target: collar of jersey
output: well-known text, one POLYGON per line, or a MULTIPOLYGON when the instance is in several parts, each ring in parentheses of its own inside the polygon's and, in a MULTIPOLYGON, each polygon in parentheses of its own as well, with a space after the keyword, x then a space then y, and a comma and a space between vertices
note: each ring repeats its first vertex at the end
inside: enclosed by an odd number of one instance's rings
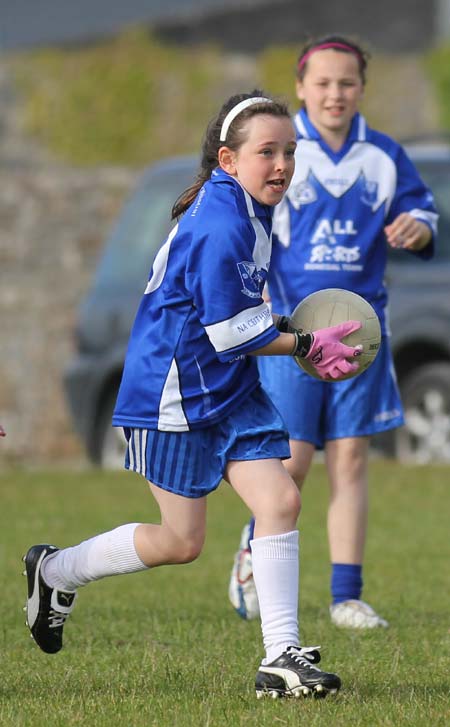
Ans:
POLYGON ((265 218, 272 217, 272 209, 270 206, 261 204, 247 192, 237 179, 227 173, 219 167, 213 170, 210 181, 214 184, 220 183, 231 184, 236 189, 239 199, 246 207, 249 217, 265 218))
POLYGON ((353 117, 347 138, 341 149, 337 152, 331 150, 322 137, 309 118, 305 108, 301 108, 294 118, 297 134, 297 138, 317 141, 325 152, 329 156, 337 161, 343 157, 348 151, 354 142, 361 142, 366 141, 366 131, 367 127, 364 117, 357 112, 353 117))

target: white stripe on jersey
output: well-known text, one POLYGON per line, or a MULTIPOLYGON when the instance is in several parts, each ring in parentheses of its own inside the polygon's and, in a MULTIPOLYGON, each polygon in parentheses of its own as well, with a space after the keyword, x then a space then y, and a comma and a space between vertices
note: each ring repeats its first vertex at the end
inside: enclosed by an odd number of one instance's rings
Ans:
POLYGON ((239 183, 243 191, 247 209, 248 214, 250 218, 256 217, 255 216, 255 212, 251 196, 249 194, 244 188, 239 181, 240 180, 237 180, 239 183))
POLYGON ((281 201, 274 207, 273 224, 273 234, 275 234, 280 244, 284 247, 289 247, 291 242, 291 228, 290 207, 286 194, 281 201))
POLYGON ((253 251, 253 258, 258 270, 263 269, 268 271, 269 267, 272 248, 272 235, 268 236, 266 231, 262 223, 257 217, 255 213, 253 202, 251 195, 240 185, 243 191, 249 217, 255 232, 255 243, 253 251))
POLYGON ((159 407, 158 424, 158 429, 162 431, 188 431, 189 427, 181 405, 182 396, 181 395, 178 371, 175 359, 173 359, 170 368, 162 393, 159 407))
POLYGON ((264 269, 264 270, 268 271, 270 263, 272 245, 271 236, 268 237, 263 225, 257 217, 252 217, 250 221, 254 229, 256 237, 255 244, 253 251, 253 258, 258 270, 264 269))
POLYGON ((144 294, 148 294, 154 291, 160 286, 165 275, 170 248, 171 243, 177 232, 178 228, 178 224, 177 223, 171 231, 166 241, 159 250, 153 262, 153 270, 152 275, 148 282, 144 294))
POLYGON ((260 305, 241 311, 234 317, 209 326, 205 326, 206 332, 213 346, 218 353, 240 346, 253 339, 264 332, 273 325, 272 315, 268 305, 265 302, 260 305))

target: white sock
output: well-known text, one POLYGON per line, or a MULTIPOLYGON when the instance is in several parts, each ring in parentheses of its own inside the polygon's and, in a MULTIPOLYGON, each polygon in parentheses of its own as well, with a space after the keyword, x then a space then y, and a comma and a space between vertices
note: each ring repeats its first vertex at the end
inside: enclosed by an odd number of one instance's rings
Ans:
POLYGON ((137 554, 134 544, 134 532, 139 523, 130 523, 82 542, 78 545, 61 550, 45 559, 42 565, 42 577, 48 586, 64 591, 75 591, 78 587, 83 586, 90 582, 107 576, 131 573, 147 569, 137 554))
POLYGON ((299 564, 299 556, 298 531, 292 531, 287 533, 253 539, 250 543, 252 554, 253 572, 260 610, 263 639, 266 656, 265 663, 270 663, 286 650, 288 646, 299 645, 298 610, 299 564))

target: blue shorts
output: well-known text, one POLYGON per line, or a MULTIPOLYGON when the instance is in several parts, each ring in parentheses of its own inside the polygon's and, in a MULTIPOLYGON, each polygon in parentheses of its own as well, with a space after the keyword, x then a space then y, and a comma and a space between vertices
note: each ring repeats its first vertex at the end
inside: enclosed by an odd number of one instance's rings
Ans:
POLYGON ((404 423, 402 406, 397 385, 388 339, 383 337, 380 349, 374 362, 365 372, 355 378, 340 382, 323 382, 309 376, 289 357, 258 357, 258 363, 263 386, 279 410, 290 433, 291 439, 309 442, 322 449, 326 440, 371 435, 398 427, 404 423))
POLYGON ((183 432, 170 432, 132 428, 123 428, 128 444, 125 460, 125 468, 141 473, 149 481, 167 491, 190 498, 203 497, 217 488, 223 477, 228 461, 254 460, 275 458, 284 459, 290 457, 289 436, 281 416, 261 387, 258 387, 239 407, 218 423, 209 427, 183 432))

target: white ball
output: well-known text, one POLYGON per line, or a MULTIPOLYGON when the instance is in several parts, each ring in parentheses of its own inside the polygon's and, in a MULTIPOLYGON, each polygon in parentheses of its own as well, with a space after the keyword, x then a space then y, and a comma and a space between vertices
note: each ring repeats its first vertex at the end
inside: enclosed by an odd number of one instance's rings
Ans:
MULTIPOLYGON (((356 359, 359 365, 359 369, 332 381, 339 381, 355 377, 367 369, 374 360, 379 350, 381 339, 381 328, 376 312, 366 300, 357 294, 347 290, 335 288, 330 288, 318 291, 308 296, 300 302, 291 315, 290 320, 291 325, 297 329, 306 332, 310 332, 342 323, 351 320, 361 321, 362 325, 361 329, 344 337, 342 341, 350 346, 363 345, 362 355, 356 359)), ((314 378, 321 379, 313 365, 306 359, 295 357, 297 364, 314 378)))

